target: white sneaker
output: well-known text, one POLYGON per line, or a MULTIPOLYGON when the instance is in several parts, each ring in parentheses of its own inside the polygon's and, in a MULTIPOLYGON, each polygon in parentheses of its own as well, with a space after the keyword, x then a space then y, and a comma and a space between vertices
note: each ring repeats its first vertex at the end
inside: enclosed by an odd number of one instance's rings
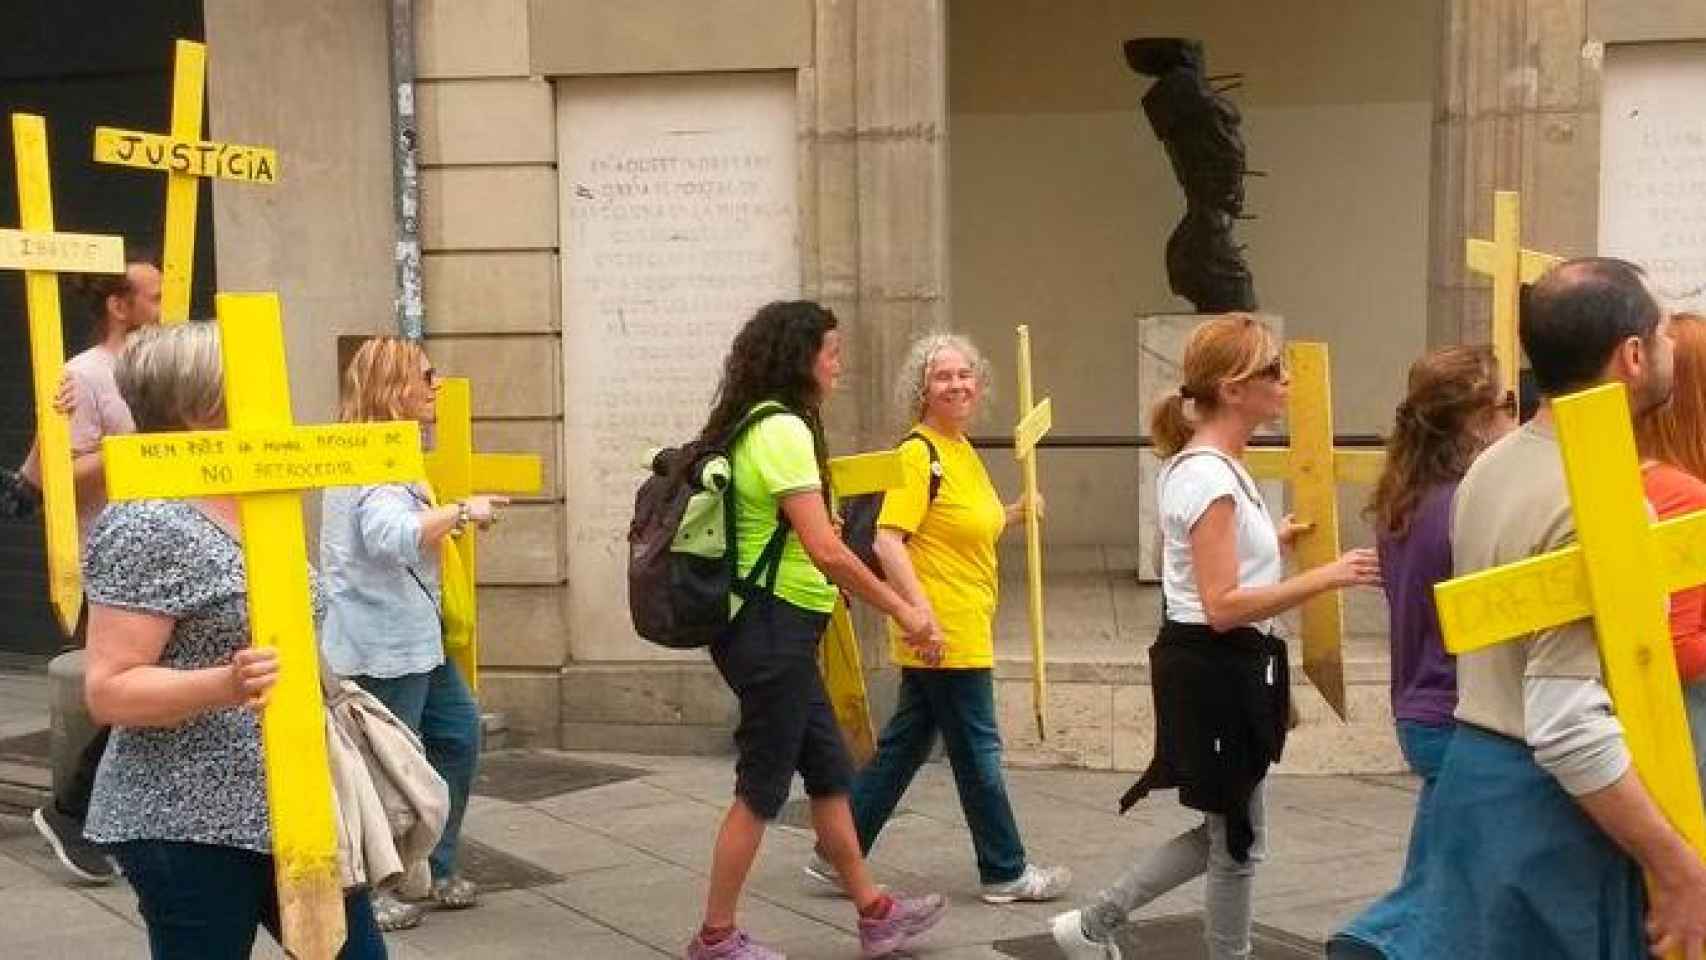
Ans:
POLYGON ((1121 960, 1122 955, 1118 946, 1111 942, 1104 943, 1091 940, 1083 933, 1082 910, 1074 910, 1055 916, 1051 922, 1051 931, 1054 941, 1068 960, 1121 960))
POLYGON ((817 885, 823 887, 825 892, 843 893, 843 887, 838 873, 832 864, 820 855, 814 853, 806 865, 802 868, 805 875, 817 885))
POLYGON ((1072 877, 1070 870, 1065 867, 1042 868, 1028 862, 1019 878, 1005 883, 984 884, 981 897, 988 904, 1004 904, 1018 901, 1031 902, 1044 902, 1059 898, 1070 885, 1072 877))

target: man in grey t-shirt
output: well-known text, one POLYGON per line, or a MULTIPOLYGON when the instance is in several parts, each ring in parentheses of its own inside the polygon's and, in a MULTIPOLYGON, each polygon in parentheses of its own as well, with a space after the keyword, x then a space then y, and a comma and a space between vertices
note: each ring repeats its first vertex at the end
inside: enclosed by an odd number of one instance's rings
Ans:
MULTIPOLYGON (((122 275, 90 275, 83 279, 95 326, 96 344, 66 362, 60 397, 69 404, 73 465, 80 539, 86 536, 107 501, 100 442, 106 435, 135 433, 130 410, 117 388, 113 373, 116 361, 134 330, 160 322, 161 272, 150 257, 132 250, 128 252, 126 270, 122 275)), ((107 744, 108 729, 101 728, 82 752, 73 774, 47 805, 34 811, 31 819, 67 871, 85 882, 107 883, 117 875, 108 857, 83 837, 83 826, 98 764, 107 744)), ((39 490, 41 479, 37 451, 33 445, 18 475, 39 490)), ((86 609, 69 641, 72 646, 83 646, 86 609)))
MULTIPOLYGON (((1695 953, 1706 940, 1706 865, 1666 821, 1638 777, 1605 687, 1592 622, 1580 621, 1458 657, 1459 724, 1437 780, 1428 857, 1406 929, 1381 956, 1392 957, 1543 957, 1573 960, 1635 960, 1653 947, 1695 953), (1651 879, 1652 902, 1643 893, 1642 871, 1651 879)), ((1575 528, 1549 401, 1608 381, 1626 384, 1633 417, 1668 402, 1673 377, 1668 321, 1633 264, 1598 258, 1565 262, 1539 280, 1520 320, 1520 335, 1544 403, 1532 421, 1490 448, 1471 467, 1455 495, 1452 533, 1454 569, 1459 576, 1543 554, 1575 542, 1575 528)))

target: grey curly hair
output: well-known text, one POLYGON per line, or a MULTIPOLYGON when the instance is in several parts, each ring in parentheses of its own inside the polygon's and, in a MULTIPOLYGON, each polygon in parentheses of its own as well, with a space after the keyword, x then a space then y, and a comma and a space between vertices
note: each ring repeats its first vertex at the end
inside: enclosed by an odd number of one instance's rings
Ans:
POLYGON ((964 335, 945 332, 931 332, 915 338, 909 347, 894 384, 894 401, 903 422, 915 422, 923 416, 928 374, 937 354, 950 348, 960 353, 972 367, 978 384, 979 410, 987 410, 992 393, 991 367, 979 349, 964 335))

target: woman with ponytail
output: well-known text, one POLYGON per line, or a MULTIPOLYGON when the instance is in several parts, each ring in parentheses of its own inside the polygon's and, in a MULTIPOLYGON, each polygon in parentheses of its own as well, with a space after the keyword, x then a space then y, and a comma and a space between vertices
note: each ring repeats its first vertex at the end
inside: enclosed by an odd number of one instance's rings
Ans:
POLYGON ((1115 934, 1133 911, 1200 874, 1207 873, 1205 930, 1210 960, 1249 958, 1253 868, 1266 854, 1262 779, 1284 744, 1290 708, 1286 647, 1273 633, 1273 618, 1328 590, 1380 583, 1380 571, 1374 551, 1360 548, 1297 576, 1283 579, 1282 550, 1308 528, 1287 520, 1277 529, 1240 460, 1252 432, 1284 414, 1289 386, 1277 339, 1255 316, 1235 312, 1206 321, 1194 330, 1184 349, 1181 390, 1158 403, 1150 421, 1157 454, 1165 460, 1157 481, 1163 550, 1164 623, 1150 654, 1156 721, 1155 759, 1122 801, 1122 811, 1153 789, 1178 787, 1181 803, 1205 813, 1203 823, 1169 841, 1083 907, 1053 918, 1052 937, 1071 960, 1120 960, 1115 934))
POLYGON ((1432 788, 1454 729, 1457 688, 1454 662, 1444 649, 1433 596, 1434 584, 1452 577, 1451 503, 1459 482, 1479 453, 1516 425, 1514 398, 1503 392, 1493 350, 1485 346, 1450 346, 1433 351, 1410 366, 1406 399, 1398 405, 1382 473, 1365 513, 1375 528, 1390 621, 1391 697, 1399 746, 1411 770, 1422 779, 1406 865, 1398 889, 1370 906, 1330 940, 1331 956, 1382 956, 1402 928, 1407 890, 1417 883, 1426 853, 1432 788))

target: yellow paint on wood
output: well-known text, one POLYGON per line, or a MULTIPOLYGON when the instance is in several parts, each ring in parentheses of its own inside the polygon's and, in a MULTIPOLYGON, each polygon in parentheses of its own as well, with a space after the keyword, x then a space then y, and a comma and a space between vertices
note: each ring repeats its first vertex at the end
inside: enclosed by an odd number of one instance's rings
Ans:
POLYGON ((123 272, 122 240, 115 237, 55 234, 45 121, 39 115, 13 114, 12 127, 21 231, 6 231, 0 242, 0 269, 24 269, 33 390, 36 412, 36 443, 42 483, 44 525, 50 599, 65 636, 73 633, 82 601, 78 523, 68 416, 55 411, 53 403, 64 369, 64 345, 57 272, 123 272), (111 270, 111 249, 118 250, 118 270, 111 270))
MULTIPOLYGON (((1292 507, 1299 521, 1313 526, 1298 538, 1293 548, 1295 562, 1303 570, 1334 562, 1340 551, 1340 541, 1328 347, 1323 343, 1296 342, 1286 347, 1291 378, 1289 412, 1292 507)), ((1304 672, 1342 719, 1346 718, 1342 647, 1344 604, 1342 592, 1334 590, 1315 595, 1301 609, 1301 633, 1304 672)))
MULTIPOLYGON (((426 456, 425 473, 439 503, 453 503, 478 494, 536 494, 542 489, 542 463, 539 457, 530 455, 476 453, 473 448, 471 382, 468 378, 446 377, 440 381, 437 395, 434 449, 426 456)), ((445 540, 442 549, 457 551, 457 562, 440 564, 448 576, 461 575, 466 596, 477 598, 477 529, 467 528, 461 537, 445 540)), ((476 619, 467 644, 447 646, 447 655, 460 671, 472 691, 479 692, 479 633, 476 619)), ((474 610, 469 611, 470 616, 477 616, 477 599, 474 610)))
MULTIPOLYGON (((1291 381, 1288 410, 1291 447, 1247 448, 1242 459, 1253 478, 1285 481, 1290 487, 1293 512, 1300 523, 1313 524, 1313 529, 1297 538, 1294 555, 1299 568, 1306 570, 1335 560, 1341 549, 1336 487, 1340 484, 1374 485, 1384 464, 1384 451, 1334 448, 1329 351, 1325 343, 1298 342, 1287 345, 1287 365, 1291 381)), ((1342 652, 1344 601, 1339 591, 1319 595, 1304 604, 1301 617, 1304 672, 1341 719, 1347 719, 1342 652)))
MULTIPOLYGON (((1700 514, 1655 525, 1649 522, 1624 386, 1612 383, 1563 398, 1553 403, 1579 546, 1440 584, 1435 597, 1452 598, 1441 605, 1442 629, 1448 649, 1466 650, 1464 628, 1485 633, 1485 628, 1465 617, 1477 608, 1504 625, 1552 617, 1571 605, 1584 605, 1592 618, 1607 684, 1639 778, 1672 825, 1696 851, 1706 855, 1706 819, 1672 647, 1666 602, 1671 589, 1706 582, 1706 557, 1699 546, 1677 542, 1686 535, 1697 541, 1706 519, 1700 514)), ((1529 635, 1525 629, 1506 635, 1506 639, 1529 635)))
POLYGON ((1471 271, 1492 277, 1493 301, 1491 327, 1491 337, 1506 395, 1516 395, 1520 366, 1520 356, 1518 332, 1520 289, 1522 283, 1533 281, 1563 258, 1520 248, 1521 210, 1519 194, 1512 191, 1496 191, 1494 198, 1494 235, 1491 241, 1468 238, 1465 249, 1466 264, 1471 271))
POLYGON ((334 485, 352 486, 383 482, 400 474, 419 476, 423 469, 418 424, 409 421, 378 424, 337 424, 250 430, 239 435, 226 431, 194 431, 161 435, 110 437, 103 444, 112 492, 116 499, 134 498, 144 490, 151 496, 172 497, 213 496, 314 489, 334 485))
POLYGON ((0 228, 0 269, 13 270, 117 274, 125 272, 123 241, 122 237, 71 233, 40 233, 0 228))
MULTIPOLYGON (((281 676, 262 718, 263 745, 283 942, 290 955, 301 960, 333 960, 345 938, 344 911, 334 827, 333 789, 327 762, 325 728, 300 497, 303 486, 344 485, 345 476, 323 476, 310 485, 279 470, 272 490, 251 482, 238 497, 253 643, 278 650, 281 676)), ((278 298, 274 294, 220 295, 217 299, 229 430, 210 433, 139 435, 106 438, 107 451, 179 443, 185 459, 211 458, 214 445, 247 465, 267 443, 331 437, 340 449, 394 449, 397 436, 416 437, 414 425, 393 423, 348 425, 329 430, 293 427, 278 298)), ((108 462, 107 479, 113 499, 183 495, 183 477, 147 458, 118 455, 108 462)), ((418 480, 423 470, 417 444, 413 453, 389 452, 364 482, 418 480)))
POLYGON ((1016 459, 1023 460, 1032 456, 1037 444, 1052 428, 1052 398, 1046 398, 1026 413, 1015 428, 1014 447, 1016 459))
POLYGON ((870 711, 859 643, 850 614, 844 602, 837 601, 820 647, 820 669, 834 714, 857 766, 863 767, 875 755, 875 737, 870 711))
POLYGON ((272 184, 277 182, 278 162, 276 152, 270 148, 196 140, 182 140, 169 136, 109 127, 96 127, 94 159, 99 162, 206 178, 216 178, 249 183, 272 184))
POLYGON ((167 175, 162 264, 161 321, 170 325, 188 321, 191 301, 197 210, 202 177, 215 176, 255 183, 275 183, 279 164, 275 152, 268 148, 206 142, 201 139, 205 89, 206 47, 200 43, 179 39, 175 46, 172 110, 168 135, 98 127, 93 152, 96 161, 160 171, 167 175))
MULTIPOLYGON (((1041 518, 1034 508, 1025 511, 1028 613, 1033 669, 1032 687, 1034 714, 1039 740, 1047 740, 1047 707, 1045 629, 1042 581, 1041 518)), ((1035 503, 1038 496, 1037 470, 1035 444, 1046 433, 1051 421, 1048 399, 1041 405, 1033 405, 1033 392, 1030 342, 1028 326, 1022 325, 1017 328, 1018 348, 1018 393, 1020 421, 1015 430, 1015 447, 1021 469, 1022 491, 1026 503, 1035 503)))
POLYGON ((897 450, 886 450, 835 458, 830 461, 831 485, 837 497, 852 497, 896 488, 904 485, 904 470, 902 456, 897 450))

